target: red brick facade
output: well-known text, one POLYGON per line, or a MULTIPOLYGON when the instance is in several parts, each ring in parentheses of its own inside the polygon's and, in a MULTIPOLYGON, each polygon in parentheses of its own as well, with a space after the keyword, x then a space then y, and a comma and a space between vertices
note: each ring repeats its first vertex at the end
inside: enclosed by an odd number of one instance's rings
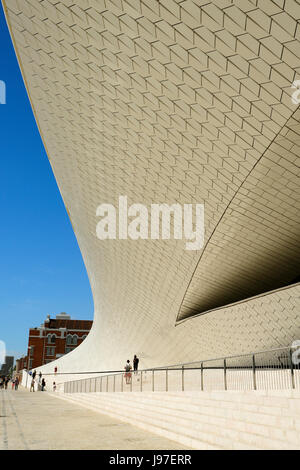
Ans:
POLYGON ((85 320, 72 320, 67 314, 60 314, 54 319, 48 316, 43 325, 38 328, 32 328, 29 330, 28 353, 28 368, 33 369, 50 362, 75 349, 87 336, 92 326, 93 321, 85 320))
POLYGON ((23 370, 23 369, 27 369, 27 356, 23 357, 22 357, 16 360, 16 373, 23 370))

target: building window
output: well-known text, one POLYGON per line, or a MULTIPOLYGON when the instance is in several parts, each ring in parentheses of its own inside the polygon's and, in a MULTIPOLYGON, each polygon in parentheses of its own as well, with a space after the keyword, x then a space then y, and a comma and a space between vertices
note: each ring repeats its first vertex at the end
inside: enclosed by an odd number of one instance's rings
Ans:
POLYGON ((46 350, 46 355, 49 356, 54 356, 55 354, 55 348, 53 347, 47 347, 46 350))
POLYGON ((72 335, 68 334, 70 335, 67 335, 66 339, 66 343, 67 345, 71 345, 72 343, 72 335))
POLYGON ((72 348, 70 347, 66 347, 65 350, 66 354, 72 351, 72 348))
POLYGON ((77 345, 78 341, 78 336, 76 335, 74 335, 72 340, 72 344, 75 345, 77 345))
POLYGON ((56 340, 56 335, 54 334, 50 335, 52 334, 48 334, 48 344, 55 344, 56 340))
POLYGON ((82 339, 83 342, 86 338, 87 336, 87 335, 83 335, 81 339, 82 339))

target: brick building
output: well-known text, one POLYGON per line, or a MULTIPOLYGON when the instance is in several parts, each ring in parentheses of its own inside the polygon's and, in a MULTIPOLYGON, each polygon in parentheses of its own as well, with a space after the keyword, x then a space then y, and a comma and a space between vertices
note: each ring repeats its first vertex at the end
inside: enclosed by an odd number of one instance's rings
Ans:
POLYGON ((90 330, 93 322, 88 320, 73 320, 69 315, 62 313, 51 319, 49 314, 41 327, 31 328, 29 331, 28 352, 27 357, 29 358, 28 367, 30 369, 34 369, 40 366, 48 363, 70 352, 83 342, 90 330))
POLYGON ((23 369, 27 369, 27 363, 28 357, 26 356, 22 356, 22 357, 16 360, 16 373, 23 370, 23 369))

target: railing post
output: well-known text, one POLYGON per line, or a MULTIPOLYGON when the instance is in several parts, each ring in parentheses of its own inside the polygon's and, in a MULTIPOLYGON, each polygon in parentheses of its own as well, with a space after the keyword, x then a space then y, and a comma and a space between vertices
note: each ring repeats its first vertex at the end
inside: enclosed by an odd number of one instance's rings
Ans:
POLYGON ((121 392, 123 392, 123 374, 121 374, 121 392))
POLYGON ((290 362, 291 378, 291 385, 294 390, 295 388, 295 382, 294 371, 293 356, 292 358, 293 354, 293 353, 292 349, 289 350, 290 354, 290 362))
POLYGON ((133 375, 130 371, 131 376, 130 377, 130 390, 132 393, 132 385, 133 379, 133 375))
POLYGON ((90 383, 89 392, 91 392, 92 384, 92 380, 90 377, 90 383))
POLYGON ((142 374, 142 370, 140 373, 140 391, 142 392, 143 387, 142 386, 143 381, 142 374))
POLYGON ((224 359, 224 389, 227 390, 227 372, 226 363, 226 359, 224 359))
POLYGON ((201 364, 201 391, 205 390, 204 389, 203 373, 203 361, 201 364))
POLYGON ((107 374, 106 387, 106 392, 108 392, 108 383, 109 377, 107 374))
POLYGON ((102 381, 103 377, 101 375, 100 382, 100 392, 102 392, 102 381))
POLYGON ((168 390, 168 367, 166 370, 166 393, 168 390))
POLYGON ((184 366, 182 366, 182 375, 181 373, 182 377, 182 391, 184 391, 184 366))
POLYGON ((152 371, 152 392, 154 392, 154 368, 152 371))
POLYGON ((115 376, 114 374, 113 387, 113 392, 115 392, 115 376))
POLYGON ((256 375, 256 369, 255 356, 253 353, 252 358, 252 362, 253 378, 253 386, 254 390, 257 390, 256 375))

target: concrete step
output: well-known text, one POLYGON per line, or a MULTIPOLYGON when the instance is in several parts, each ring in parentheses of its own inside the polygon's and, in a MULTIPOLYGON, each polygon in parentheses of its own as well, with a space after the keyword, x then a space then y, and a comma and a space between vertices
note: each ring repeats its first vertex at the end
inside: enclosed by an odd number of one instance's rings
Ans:
MULTIPOLYGON (((234 409, 233 405, 229 409, 223 406, 222 394, 214 394, 210 401, 201 397, 185 393, 175 394, 153 392, 133 393, 110 393, 66 394, 65 398, 94 410, 111 415, 148 429, 167 437, 167 433, 172 433, 172 439, 195 448, 207 448, 246 449, 250 448, 277 449, 283 449, 300 448, 299 432, 300 426, 300 416, 281 416, 280 407, 287 398, 275 395, 273 405, 273 413, 261 414, 253 410, 253 403, 250 409, 234 409)), ((239 405, 247 406, 247 398, 253 401, 253 396, 240 398, 236 393, 231 398, 239 405)), ((261 397, 258 393, 257 397, 260 407, 265 397, 264 393, 261 397)), ((226 397, 226 404, 230 403, 229 391, 226 397)), ((268 396, 270 412, 272 398, 268 396)), ((289 399, 295 401, 295 397, 289 399)))
MULTIPOLYGON (((175 408, 176 413, 180 414, 180 412, 188 413, 192 414, 191 418, 196 414, 205 414, 216 418, 239 419, 239 416, 248 415, 250 413, 253 418, 251 422, 256 423, 256 422, 268 425, 287 425, 293 421, 300 419, 300 413, 295 406, 285 404, 285 409, 281 400, 278 404, 272 400, 268 399, 268 406, 264 406, 251 404, 219 401, 216 403, 212 400, 204 400, 199 397, 192 400, 179 397, 174 400, 175 397, 169 397, 168 394, 164 394, 163 406, 161 403, 161 397, 157 399, 156 392, 148 395, 140 394, 126 394, 128 405, 137 403, 147 406, 147 404, 161 406, 161 412, 167 411, 175 408)), ((123 402, 123 393, 107 394, 103 393, 102 397, 109 396, 115 401, 123 402)), ((89 394, 89 401, 98 400, 101 394, 89 394)))
MULTIPOLYGON (((286 440, 286 434, 284 429, 292 429, 296 422, 293 418, 288 418, 282 417, 276 418, 272 416, 246 412, 242 413, 236 412, 229 415, 226 412, 225 416, 217 416, 215 407, 207 408, 203 411, 202 407, 195 412, 189 412, 186 405, 186 410, 179 410, 173 407, 166 407, 165 402, 160 406, 150 401, 147 404, 144 399, 142 404, 140 400, 133 402, 133 408, 135 412, 150 417, 154 417, 156 421, 163 417, 164 421, 177 426, 192 428, 194 430, 204 430, 208 433, 213 433, 223 437, 227 437, 228 421, 230 419, 230 430, 232 435, 237 438, 238 434, 250 432, 267 440, 282 440, 281 446, 286 440)), ((117 394, 103 394, 103 397, 96 397, 88 401, 96 408, 101 408, 105 406, 118 410, 124 406, 124 402, 121 395, 118 400, 117 394)), ((300 445, 298 436, 299 432, 295 430, 289 430, 289 440, 293 439, 294 443, 300 445)), ((78 397, 79 401, 87 401, 83 395, 82 399, 78 397)), ((227 411, 219 408, 218 413, 220 415, 222 411, 227 411)), ((132 405, 127 401, 128 408, 132 405)), ((300 418, 297 423, 300 424, 300 418)))
MULTIPOLYGON (((179 429, 181 435, 192 437, 196 440, 205 440, 212 444, 217 445, 221 448, 233 448, 233 439, 238 440, 242 443, 247 444, 242 438, 241 430, 236 430, 232 427, 228 430, 226 419, 223 423, 213 424, 214 419, 209 423, 206 417, 201 416, 201 421, 193 420, 186 417, 181 419, 174 415, 174 411, 171 415, 166 414, 162 414, 160 410, 154 409, 137 408, 133 411, 124 412, 123 408, 124 404, 119 406, 114 402, 107 402, 96 405, 97 404, 89 405, 94 409, 98 409, 100 412, 112 410, 119 416, 130 418, 133 412, 143 417, 143 420, 150 423, 165 429, 179 429)), ((263 434, 260 428, 256 438, 256 442, 265 437, 265 446, 272 448, 277 448, 276 444, 263 434)), ((84 401, 80 400, 80 401, 83 405, 84 401)), ((281 447, 284 443, 280 442, 281 447)), ((244 435, 248 434, 245 431, 244 435)))
POLYGON ((170 439, 192 448, 202 450, 217 450, 223 447, 219 445, 214 445, 206 440, 205 439, 208 436, 203 436, 205 440, 200 441, 189 435, 184 434, 181 429, 180 433, 174 431, 174 429, 166 426, 164 421, 152 420, 142 415, 138 415, 135 413, 124 411, 124 403, 122 409, 119 409, 110 403, 102 406, 97 406, 79 398, 75 399, 56 394, 62 398, 68 400, 92 410, 107 414, 112 417, 119 419, 146 430, 152 432, 170 439))

